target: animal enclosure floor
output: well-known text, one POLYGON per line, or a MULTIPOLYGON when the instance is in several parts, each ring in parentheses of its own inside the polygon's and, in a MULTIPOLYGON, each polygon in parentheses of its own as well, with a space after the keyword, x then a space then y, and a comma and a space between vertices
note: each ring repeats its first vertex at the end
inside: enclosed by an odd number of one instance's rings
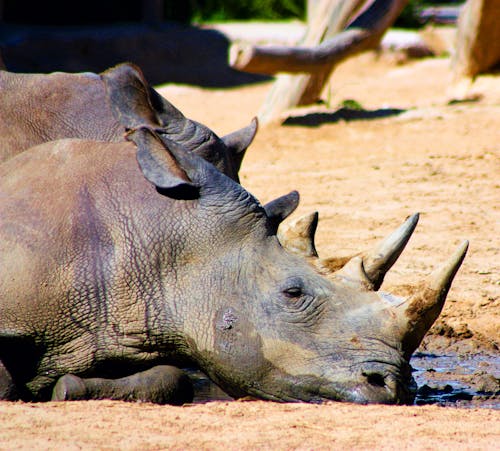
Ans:
MULTIPOLYGON (((262 126, 243 163, 241 183, 263 203, 297 188, 302 200, 294 217, 317 210, 320 216, 316 246, 321 257, 350 255, 371 247, 414 212, 421 212, 419 225, 401 257, 388 275, 382 289, 404 296, 441 262, 445 261, 463 239, 470 240, 470 250, 453 284, 444 311, 421 348, 425 352, 453 351, 468 357, 481 350, 498 353, 500 331, 500 77, 480 76, 472 87, 462 86, 463 91, 452 85, 448 59, 427 59, 400 64, 388 57, 368 53, 344 63, 334 73, 324 96, 328 104, 295 111, 286 126, 262 126), (354 99, 363 110, 338 109, 346 99, 354 99)), ((219 402, 181 407, 111 402, 85 402, 34 404, 0 403, 0 449, 413 449, 497 449, 500 436, 500 410, 442 408, 435 406, 390 407, 386 406, 356 406, 348 404, 298 405, 252 402, 219 402)), ((161 87, 160 92, 190 117, 203 122, 221 135, 246 125, 259 109, 270 87, 270 83, 223 90, 211 90, 175 85, 161 87)))

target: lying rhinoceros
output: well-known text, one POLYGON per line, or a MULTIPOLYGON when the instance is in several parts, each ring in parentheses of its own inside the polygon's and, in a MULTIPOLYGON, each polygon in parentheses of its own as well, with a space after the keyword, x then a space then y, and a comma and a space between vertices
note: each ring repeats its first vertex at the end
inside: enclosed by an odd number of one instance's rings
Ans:
MULTIPOLYGON (((85 396, 98 397, 107 390, 105 378, 119 378, 154 365, 196 365, 233 397, 249 396, 278 401, 303 401, 342 400, 358 402, 410 403, 414 399, 409 359, 440 312, 453 278, 465 255, 467 243, 407 302, 385 294, 358 288, 351 281, 331 281, 302 258, 282 248, 275 234, 284 208, 264 208, 250 193, 198 156, 144 126, 131 130, 127 138, 135 143, 110 143, 69 140, 46 143, 21 154, 0 166, 0 357, 22 400, 48 400, 57 381, 72 374, 81 379, 65 384, 66 390, 85 391, 85 396)), ((172 372, 171 392, 184 391, 173 402, 190 399, 183 380, 172 372)))
POLYGON ((125 128, 147 125, 154 128, 160 136, 179 142, 188 150, 196 153, 209 161, 230 177, 238 181, 238 172, 245 152, 255 136, 258 121, 254 118, 250 125, 221 138, 204 125, 187 118, 148 84, 139 68, 131 64, 121 64, 100 74, 86 73, 19 74, 0 71, 0 163, 29 148, 41 143, 64 138, 79 138, 113 142, 122 141, 125 128))

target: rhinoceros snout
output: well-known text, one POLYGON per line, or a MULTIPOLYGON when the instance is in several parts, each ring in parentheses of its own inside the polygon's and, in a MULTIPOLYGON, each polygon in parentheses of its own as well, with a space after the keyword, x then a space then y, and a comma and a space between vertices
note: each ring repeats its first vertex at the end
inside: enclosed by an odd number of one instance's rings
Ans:
POLYGON ((365 369, 361 371, 361 379, 362 383, 360 389, 355 390, 356 402, 369 403, 398 404, 413 404, 416 391, 416 385, 412 377, 404 378, 390 373, 388 374, 383 372, 370 369, 365 369))

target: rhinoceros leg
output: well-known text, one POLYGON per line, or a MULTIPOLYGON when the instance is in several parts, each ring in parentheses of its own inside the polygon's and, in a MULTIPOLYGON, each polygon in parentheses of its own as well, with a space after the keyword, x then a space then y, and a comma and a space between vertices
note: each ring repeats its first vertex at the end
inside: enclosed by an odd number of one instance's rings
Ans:
POLYGON ((9 400, 11 401, 19 399, 19 394, 10 374, 0 360, 0 400, 9 400))
POLYGON ((136 374, 118 379, 90 378, 84 379, 71 374, 67 374, 59 379, 53 389, 52 401, 73 400, 108 399, 127 401, 137 401, 177 405, 192 402, 193 398, 193 386, 188 376, 181 370, 172 366, 160 365, 136 374))

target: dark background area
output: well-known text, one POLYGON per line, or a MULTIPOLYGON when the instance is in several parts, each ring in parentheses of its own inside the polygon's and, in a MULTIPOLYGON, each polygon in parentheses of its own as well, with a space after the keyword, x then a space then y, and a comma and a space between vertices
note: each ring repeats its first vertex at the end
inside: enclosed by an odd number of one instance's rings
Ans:
MULTIPOLYGON (((167 20, 188 23, 210 21, 239 20, 275 20, 295 18, 305 19, 307 0, 139 0, 89 0, 79 1, 57 0, 0 0, 0 13, 5 23, 13 24, 70 26, 75 25, 93 25, 117 22, 141 22, 144 18, 144 9, 155 9, 158 13, 156 19, 159 22, 167 20)), ((456 5, 464 2, 464 0, 410 0, 397 23, 398 26, 415 26, 422 25, 422 21, 418 19, 419 11, 424 8, 437 5, 456 5)))
MULTIPOLYGON (((209 21, 240 20, 274 20, 306 17, 306 0, 192 0, 86 0, 82 1, 54 0, 37 1, 33 0, 0 0, 0 68, 2 58, 6 69, 15 72, 51 72, 55 71, 78 72, 87 71, 100 72, 118 63, 129 61, 140 66, 152 84, 172 82, 214 87, 232 86, 265 80, 269 77, 234 71, 228 64, 228 50, 230 44, 226 36, 214 30, 205 29, 195 24, 209 21)), ((434 3, 421 0, 411 0, 396 26, 421 26, 423 22, 420 12, 423 6, 434 3)))

